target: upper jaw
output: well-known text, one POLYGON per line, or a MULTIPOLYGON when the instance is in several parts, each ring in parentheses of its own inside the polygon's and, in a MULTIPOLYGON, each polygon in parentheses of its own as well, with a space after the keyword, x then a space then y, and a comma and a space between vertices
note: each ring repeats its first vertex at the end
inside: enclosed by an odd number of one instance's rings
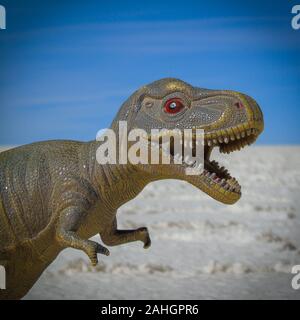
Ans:
POLYGON ((239 150, 250 144, 254 143, 257 138, 263 129, 263 123, 259 122, 249 122, 241 124, 232 127, 226 128, 213 131, 205 134, 205 145, 210 147, 219 146, 220 152, 223 153, 229 153, 233 151, 239 150))

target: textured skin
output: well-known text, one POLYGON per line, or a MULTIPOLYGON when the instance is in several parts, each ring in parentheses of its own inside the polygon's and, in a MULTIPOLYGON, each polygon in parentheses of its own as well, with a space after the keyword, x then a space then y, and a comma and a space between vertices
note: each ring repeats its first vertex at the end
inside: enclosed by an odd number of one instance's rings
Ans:
MULTIPOLYGON (((89 257, 93 265, 97 264, 97 253, 108 255, 109 251, 103 245, 87 239, 99 233, 104 244, 111 246, 138 240, 142 241, 145 248, 151 246, 150 238, 146 227, 135 230, 117 230, 116 212, 119 207, 136 196, 149 182, 161 179, 175 178, 188 181, 222 203, 233 203, 239 199, 241 193, 223 189, 204 176, 185 176, 184 171, 185 165, 99 165, 96 160, 96 151, 100 141, 82 142, 58 140, 34 143, 6 151, 0 154, 0 265, 6 266, 7 290, 0 290, 0 299, 18 299, 23 297, 37 280, 43 271, 56 257, 61 250, 70 247, 84 251, 89 257)), ((151 128, 205 128, 205 143, 219 145, 222 152, 229 152, 227 148, 236 149, 242 146, 231 144, 226 145, 218 142, 229 136, 251 129, 254 133, 248 143, 252 143, 263 129, 263 116, 257 104, 249 97, 235 92, 210 90, 195 88, 179 80, 173 79, 162 79, 139 89, 124 103, 112 124, 113 130, 118 131, 118 120, 128 120, 128 129, 143 128, 149 133, 151 128), (163 112, 162 106, 169 97, 180 97, 187 107, 180 115, 170 116, 163 112), (241 110, 235 107, 236 100, 244 104, 241 110)))

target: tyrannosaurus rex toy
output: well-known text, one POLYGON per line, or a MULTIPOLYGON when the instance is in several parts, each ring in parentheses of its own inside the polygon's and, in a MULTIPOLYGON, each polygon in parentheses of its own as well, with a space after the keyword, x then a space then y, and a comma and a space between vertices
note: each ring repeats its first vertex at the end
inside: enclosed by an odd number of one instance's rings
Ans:
POLYGON ((176 164, 109 164, 99 165, 96 160, 96 150, 101 142, 52 141, 34 143, 9 150, 0 154, 0 264, 6 268, 7 290, 0 290, 0 299, 18 299, 24 296, 37 280, 44 270, 56 257, 61 250, 70 247, 84 251, 96 266, 98 253, 109 255, 108 249, 96 242, 87 239, 99 233, 104 244, 111 246, 139 240, 144 243, 144 248, 149 247, 151 243, 147 228, 139 228, 135 230, 119 230, 117 226, 116 213, 120 206, 137 196, 148 183, 161 179, 178 179, 185 180, 217 200, 227 204, 235 203, 241 196, 240 187, 237 181, 231 177, 227 170, 210 160, 210 153, 214 147, 219 147, 220 152, 227 153, 241 148, 254 142, 263 129, 263 115, 257 103, 249 96, 233 91, 200 89, 177 79, 166 78, 156 81, 137 90, 121 107, 111 126, 115 131, 119 121, 127 121, 129 130, 135 128, 143 128, 148 134, 152 128, 180 129, 193 128, 204 129, 205 157, 204 171, 198 175, 186 175, 184 169, 190 165, 184 162, 180 165, 176 164))

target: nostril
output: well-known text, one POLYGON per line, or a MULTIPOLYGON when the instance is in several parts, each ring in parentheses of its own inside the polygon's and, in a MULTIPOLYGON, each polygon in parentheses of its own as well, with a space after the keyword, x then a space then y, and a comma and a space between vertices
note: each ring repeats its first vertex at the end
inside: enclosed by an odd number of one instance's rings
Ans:
POLYGON ((241 102, 236 102, 235 105, 237 108, 237 109, 241 109, 245 107, 244 106, 241 102))

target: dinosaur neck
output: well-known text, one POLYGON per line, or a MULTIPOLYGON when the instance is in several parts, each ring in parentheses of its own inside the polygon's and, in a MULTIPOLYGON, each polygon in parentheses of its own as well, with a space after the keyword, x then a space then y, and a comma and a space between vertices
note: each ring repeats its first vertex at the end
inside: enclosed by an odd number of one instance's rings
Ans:
POLYGON ((109 164, 101 165, 97 162, 96 155, 97 150, 102 143, 98 141, 90 141, 86 151, 88 157, 86 157, 89 179, 101 197, 103 201, 105 201, 109 209, 116 209, 124 203, 132 199, 140 193, 145 186, 152 181, 156 180, 154 176, 147 174, 139 169, 139 166, 136 166, 129 163, 124 165, 118 164, 109 164))

